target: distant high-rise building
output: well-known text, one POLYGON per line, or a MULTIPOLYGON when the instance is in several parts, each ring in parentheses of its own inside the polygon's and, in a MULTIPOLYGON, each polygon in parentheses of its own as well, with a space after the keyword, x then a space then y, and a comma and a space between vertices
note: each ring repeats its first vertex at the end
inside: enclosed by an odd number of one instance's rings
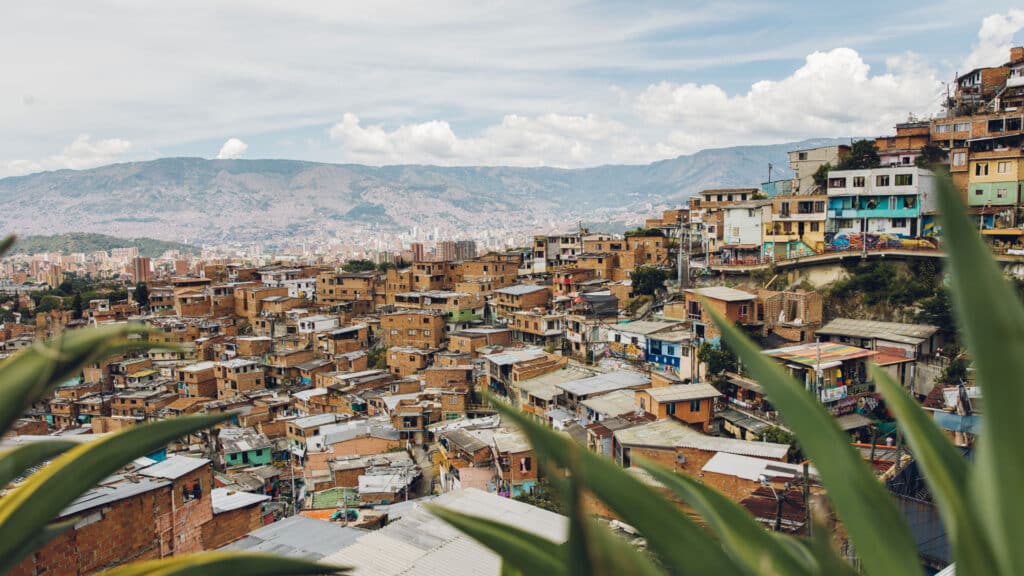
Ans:
POLYGON ((437 242, 435 246, 435 255, 438 260, 443 261, 457 260, 457 243, 454 241, 447 240, 437 242))
POLYGON ((425 260, 425 254, 424 245, 419 242, 414 242, 410 244, 410 249, 413 255, 414 261, 419 262, 425 260))
POLYGON ((456 242, 456 251, 455 260, 467 260, 475 258, 477 254, 476 242, 472 240, 461 240, 456 242))
POLYGON ((147 257, 137 256, 132 259, 131 268, 131 274, 133 282, 138 283, 146 283, 150 282, 151 259, 147 257))

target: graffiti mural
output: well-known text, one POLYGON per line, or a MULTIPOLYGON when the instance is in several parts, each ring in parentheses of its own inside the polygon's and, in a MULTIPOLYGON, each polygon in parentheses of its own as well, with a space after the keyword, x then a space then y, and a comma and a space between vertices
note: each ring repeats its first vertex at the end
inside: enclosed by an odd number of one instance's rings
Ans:
POLYGON ((826 250, 831 252, 854 251, 865 249, 870 250, 899 249, 938 249, 938 242, 934 237, 923 238, 913 238, 905 237, 895 234, 884 233, 878 234, 872 233, 864 234, 857 232, 852 233, 842 232, 827 232, 825 236, 826 250))
POLYGON ((612 356, 622 358, 633 360, 644 360, 644 351, 635 345, 621 342, 611 342, 607 345, 612 356))

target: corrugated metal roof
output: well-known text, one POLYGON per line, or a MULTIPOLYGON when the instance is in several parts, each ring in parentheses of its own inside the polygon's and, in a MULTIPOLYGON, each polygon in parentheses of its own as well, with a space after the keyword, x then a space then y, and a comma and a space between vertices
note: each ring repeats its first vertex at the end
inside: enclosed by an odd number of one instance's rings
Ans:
MULTIPOLYGON (((352 566, 354 576, 380 576, 444 574, 450 576, 500 574, 500 560, 497 555, 431 514, 421 505, 403 513, 402 518, 377 531, 365 535, 352 544, 322 559, 327 563, 352 566)), ((473 489, 465 489, 444 494, 431 502, 458 512, 463 512, 508 524, 560 543, 567 538, 567 522, 565 517, 510 499, 473 489)))
POLYGON ((347 527, 332 523, 299 515, 286 518, 253 531, 244 538, 219 549, 229 551, 265 552, 289 557, 316 561, 353 543, 360 537, 367 534, 366 530, 347 527))
POLYGON ((129 480, 123 476, 115 476, 104 480, 104 484, 90 490, 80 496, 60 512, 57 518, 64 518, 82 512, 107 505, 112 503, 170 485, 168 480, 160 478, 136 478, 129 480))
POLYGON ((574 381, 593 376, 592 372, 571 367, 567 367, 543 375, 513 383, 512 387, 517 388, 531 395, 544 400, 550 401, 561 394, 561 390, 556 388, 557 384, 574 381))
POLYGON ((645 390, 656 402, 675 402, 717 397, 722 395, 714 386, 704 383, 696 384, 683 384, 651 388, 645 390))
POLYGON ((615 416, 635 410, 635 392, 632 390, 618 390, 609 393, 582 401, 582 404, 589 409, 597 413, 611 416, 615 416))
POLYGON ((918 344, 934 335, 938 330, 938 326, 923 324, 914 324, 866 320, 846 318, 836 318, 817 330, 818 334, 882 339, 911 344, 918 344))
POLYGON ((516 285, 503 288, 495 289, 494 293, 501 293, 515 296, 528 294, 543 290, 547 290, 546 286, 534 285, 527 285, 523 284, 521 285, 516 285))
POLYGON ((644 373, 623 370, 601 374, 590 377, 556 385, 559 388, 577 396, 591 396, 625 388, 629 388, 642 385, 650 382, 650 377, 644 373))
POLYGON ((169 479, 173 480, 185 475, 201 467, 209 464, 211 460, 204 458, 199 458, 177 455, 172 455, 163 461, 143 469, 139 471, 139 474, 150 477, 169 479))
MULTIPOLYGON (((782 463, 755 457, 719 452, 712 457, 703 467, 702 471, 734 476, 753 481, 758 481, 761 476, 786 480, 802 477, 802 466, 793 464, 782 463)), ((812 468, 809 472, 812 476, 816 474, 812 468)))
POLYGON ((766 442, 741 440, 733 438, 711 436, 695 431, 675 420, 667 419, 615 431, 614 435, 617 441, 623 445, 673 448, 680 447, 715 452, 720 452, 765 458, 782 459, 788 451, 789 445, 766 442))
POLYGON ((736 289, 723 286, 712 286, 692 289, 687 289, 686 292, 696 294, 707 298, 729 302, 754 300, 757 296, 751 293, 736 289))
POLYGON ((229 490, 225 488, 214 488, 211 493, 213 513, 217 514, 258 504, 262 502, 270 500, 270 496, 246 492, 229 490))
POLYGON ((683 325, 683 322, 667 321, 634 321, 617 325, 610 327, 610 331, 642 335, 646 335, 669 330, 683 325))

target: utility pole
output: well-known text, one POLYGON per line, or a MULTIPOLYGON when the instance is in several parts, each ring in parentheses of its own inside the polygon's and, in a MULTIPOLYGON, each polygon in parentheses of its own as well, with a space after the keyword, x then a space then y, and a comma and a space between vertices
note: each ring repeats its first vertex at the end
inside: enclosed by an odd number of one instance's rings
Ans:
POLYGON ((679 244, 677 256, 677 273, 678 283, 680 290, 688 287, 689 283, 689 235, 687 226, 681 222, 679 232, 679 244))

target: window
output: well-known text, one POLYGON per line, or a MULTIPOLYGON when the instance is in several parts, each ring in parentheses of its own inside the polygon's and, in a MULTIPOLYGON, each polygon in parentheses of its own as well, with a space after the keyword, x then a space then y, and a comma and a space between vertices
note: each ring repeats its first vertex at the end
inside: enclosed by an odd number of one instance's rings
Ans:
POLYGON ((952 164, 955 166, 963 166, 966 161, 966 153, 962 152, 957 152, 953 154, 952 164))
POLYGON ((977 176, 988 175, 988 163, 977 163, 975 166, 975 175, 977 176))
POLYGON ((799 152, 798 155, 798 159, 801 160, 807 160, 808 158, 808 153, 806 152, 799 152))
POLYGON ((970 132, 970 123, 955 123, 953 126, 953 132, 970 132))
POLYGON ((997 163, 997 173, 1001 174, 1005 174, 1009 172, 1009 166, 1010 162, 1002 161, 997 163))
POLYGON ((416 330, 412 329, 409 329, 408 331, 408 335, 411 336, 415 336, 416 334, 416 330))
POLYGON ((875 185, 879 187, 886 187, 890 185, 890 179, 889 175, 876 175, 876 181, 875 185))
POLYGON ((901 163, 904 165, 909 165, 911 160, 911 157, 907 156, 903 156, 902 158, 901 156, 901 163))
POLYGON ((846 188, 846 178, 832 178, 828 180, 828 188, 846 188))
POLYGON ((391 335, 396 335, 398 334, 398 330, 396 329, 391 329, 390 332, 391 335))
POLYGON ((423 332, 423 335, 426 336, 430 336, 431 332, 429 329, 425 329, 423 332))
POLYGON ((996 190, 996 197, 1000 199, 1003 199, 1007 197, 1007 189, 1005 188, 1001 188, 996 190))
POLYGON ((1022 128, 1022 118, 1006 118, 1006 131, 1020 131, 1022 128))
POLYGON ((820 213, 825 211, 825 202, 823 201, 815 201, 813 204, 813 211, 817 213, 820 213))
POLYGON ((666 403, 666 414, 670 415, 674 415, 675 414, 675 410, 676 404, 673 402, 668 402, 670 403, 666 403))
POLYGON ((895 228, 902 228, 906 227, 906 219, 900 218, 895 218, 897 219, 892 219, 892 226, 895 228))
POLYGON ((908 186, 913 184, 913 174, 897 174, 895 177, 895 185, 900 186, 908 186))
POLYGON ((950 132, 951 126, 950 124, 940 124, 935 126, 935 132, 938 133, 946 133, 950 132))
POLYGON ((740 316, 747 316, 749 311, 749 308, 747 304, 741 304, 739 308, 740 308, 740 316))
POLYGON ((615 334, 614 337, 614 342, 619 343, 621 343, 621 335, 619 334, 615 334))
POLYGON ((976 197, 977 196, 982 196, 984 193, 983 189, 975 189, 974 193, 976 197))
POLYGON ((811 222, 810 225, 810 231, 813 232, 819 232, 820 230, 820 223, 818 222, 811 222))
POLYGON ((852 186, 860 188, 865 186, 865 177, 861 176, 853 177, 852 186))
POLYGON ((182 500, 186 502, 202 498, 203 490, 201 480, 192 480, 191 484, 186 483, 182 485, 182 500))
POLYGON ((701 410, 701 400, 698 399, 690 401, 690 412, 695 413, 699 413, 701 410))

